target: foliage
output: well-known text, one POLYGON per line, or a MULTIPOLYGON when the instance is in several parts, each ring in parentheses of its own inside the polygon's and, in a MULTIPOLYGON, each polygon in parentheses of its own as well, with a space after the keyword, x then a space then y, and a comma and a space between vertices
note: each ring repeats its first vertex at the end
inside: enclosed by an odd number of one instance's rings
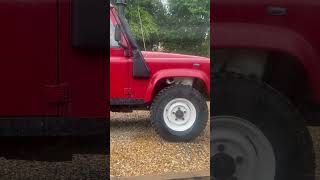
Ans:
POLYGON ((147 50, 152 50, 155 46, 163 48, 165 51, 190 54, 206 56, 209 57, 209 42, 210 36, 209 26, 210 28, 209 19, 210 0, 127 0, 126 17, 127 17, 131 28, 142 50, 144 46, 143 39, 144 38, 147 50))

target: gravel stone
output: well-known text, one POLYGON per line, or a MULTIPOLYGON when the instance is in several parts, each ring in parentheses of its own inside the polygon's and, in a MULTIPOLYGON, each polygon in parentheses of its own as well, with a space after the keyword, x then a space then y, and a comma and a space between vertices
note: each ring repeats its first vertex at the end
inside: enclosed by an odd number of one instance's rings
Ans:
POLYGON ((314 152, 315 152, 316 160, 315 164, 316 168, 315 173, 316 171, 316 180, 320 180, 320 127, 308 127, 309 130, 313 140, 314 152))

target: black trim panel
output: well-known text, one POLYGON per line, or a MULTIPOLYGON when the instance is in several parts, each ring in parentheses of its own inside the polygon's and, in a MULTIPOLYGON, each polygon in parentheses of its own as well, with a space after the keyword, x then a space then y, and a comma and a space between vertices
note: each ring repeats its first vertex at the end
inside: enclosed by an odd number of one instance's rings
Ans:
POLYGON ((108 27, 107 22, 108 22, 107 17, 107 10, 109 10, 107 7, 107 2, 104 0, 72 0, 72 43, 73 47, 79 48, 90 49, 100 49, 104 50, 107 46, 107 32, 108 27))
POLYGON ((55 117, 0 117, 0 136, 76 136, 99 135, 105 135, 109 134, 108 129, 109 122, 108 122, 107 118, 77 118, 55 117))
POLYGON ((143 99, 132 99, 122 98, 120 99, 110 99, 110 105, 116 106, 131 105, 144 105, 145 103, 143 99))

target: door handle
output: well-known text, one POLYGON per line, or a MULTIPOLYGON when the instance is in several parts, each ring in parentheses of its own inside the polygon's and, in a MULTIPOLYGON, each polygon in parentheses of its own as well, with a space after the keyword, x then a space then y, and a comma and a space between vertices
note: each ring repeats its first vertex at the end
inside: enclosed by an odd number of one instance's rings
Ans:
POLYGON ((276 7, 270 6, 272 7, 268 7, 268 14, 274 16, 281 16, 286 15, 288 10, 287 9, 287 8, 280 7, 276 7))

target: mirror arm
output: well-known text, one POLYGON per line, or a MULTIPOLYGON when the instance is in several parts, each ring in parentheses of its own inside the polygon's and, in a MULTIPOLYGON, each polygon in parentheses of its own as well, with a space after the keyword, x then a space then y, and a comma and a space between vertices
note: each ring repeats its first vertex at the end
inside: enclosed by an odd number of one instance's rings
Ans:
POLYGON ((124 51, 128 51, 129 50, 128 46, 122 43, 120 42, 122 41, 118 41, 119 45, 123 48, 126 50, 124 51))

